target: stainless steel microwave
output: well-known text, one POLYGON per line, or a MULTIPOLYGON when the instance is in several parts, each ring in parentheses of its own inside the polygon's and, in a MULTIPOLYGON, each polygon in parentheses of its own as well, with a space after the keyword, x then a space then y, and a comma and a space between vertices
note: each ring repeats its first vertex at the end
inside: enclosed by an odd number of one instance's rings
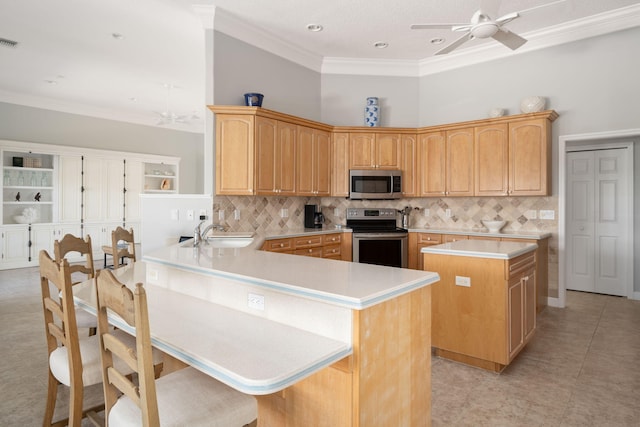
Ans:
POLYGON ((402 197, 402 178, 401 171, 397 170, 350 170, 349 179, 349 195, 350 199, 396 199, 402 197))

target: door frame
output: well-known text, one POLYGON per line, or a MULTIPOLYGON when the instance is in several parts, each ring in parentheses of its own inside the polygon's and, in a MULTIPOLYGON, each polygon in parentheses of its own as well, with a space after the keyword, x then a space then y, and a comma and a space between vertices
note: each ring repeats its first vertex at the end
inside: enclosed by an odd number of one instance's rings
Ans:
MULTIPOLYGON (((629 176, 628 195, 630 202, 628 207, 630 234, 634 236, 634 224, 633 215, 634 205, 633 178, 634 174, 633 167, 633 154, 634 144, 640 137, 640 129, 628 129, 630 130, 613 131, 559 136, 558 184, 558 211, 559 215, 558 234, 558 259, 559 263, 558 270, 558 298, 549 297, 548 305, 558 307, 565 307, 566 301, 566 195, 566 183, 567 151, 573 151, 577 147, 584 149, 598 149, 627 147, 631 155, 627 158, 627 169, 629 176)), ((628 252, 631 256, 631 262, 627 265, 629 281, 627 289, 627 297, 631 299, 640 299, 640 292, 634 295, 633 264, 634 237, 628 243, 628 252)))

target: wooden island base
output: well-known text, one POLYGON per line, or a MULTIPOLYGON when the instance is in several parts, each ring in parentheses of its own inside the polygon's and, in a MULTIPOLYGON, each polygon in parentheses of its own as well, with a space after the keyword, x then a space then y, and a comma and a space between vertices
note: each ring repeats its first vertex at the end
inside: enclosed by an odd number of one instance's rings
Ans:
POLYGON ((343 427, 387 426, 428 427, 431 423, 431 285, 366 309, 353 311, 353 355, 346 358, 277 393, 258 397, 258 426, 343 427))
POLYGON ((505 365, 495 362, 474 357, 446 350, 434 348, 434 353, 436 356, 483 369, 485 370, 492 371, 498 373, 502 372, 507 365, 505 365))

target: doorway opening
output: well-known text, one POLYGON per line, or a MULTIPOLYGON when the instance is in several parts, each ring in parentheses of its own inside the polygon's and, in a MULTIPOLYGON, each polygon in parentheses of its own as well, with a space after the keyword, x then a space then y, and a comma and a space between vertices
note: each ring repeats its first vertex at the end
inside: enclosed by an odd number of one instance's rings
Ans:
POLYGON ((634 158, 640 157, 640 146, 635 146, 636 143, 640 143, 640 129, 564 136, 559 137, 558 188, 559 196, 559 262, 558 297, 555 301, 550 297, 549 305, 561 307, 565 307, 568 272, 567 247, 567 240, 569 236, 569 227, 573 225, 568 223, 568 198, 569 192, 568 167, 572 152, 578 151, 599 150, 622 148, 628 150, 628 155, 624 156, 623 160, 629 174, 628 184, 623 196, 627 200, 626 215, 630 218, 628 232, 629 238, 622 249, 623 253, 618 255, 627 257, 626 270, 626 283, 625 296, 629 298, 640 299, 640 286, 634 286, 634 277, 639 277, 640 270, 634 271, 634 266, 640 254, 640 237, 636 236, 636 230, 640 230, 640 220, 634 219, 633 213, 636 208, 640 213, 640 197, 634 197, 634 183, 640 186, 640 165, 634 168, 634 158))

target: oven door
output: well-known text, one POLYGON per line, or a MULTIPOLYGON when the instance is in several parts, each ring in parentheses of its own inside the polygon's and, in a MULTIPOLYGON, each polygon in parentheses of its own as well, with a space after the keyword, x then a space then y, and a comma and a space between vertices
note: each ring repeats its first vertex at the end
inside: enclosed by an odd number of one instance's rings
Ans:
POLYGON ((365 263, 395 267, 407 268, 408 238, 408 233, 396 232, 391 233, 387 232, 365 233, 353 232, 353 262, 365 263))

